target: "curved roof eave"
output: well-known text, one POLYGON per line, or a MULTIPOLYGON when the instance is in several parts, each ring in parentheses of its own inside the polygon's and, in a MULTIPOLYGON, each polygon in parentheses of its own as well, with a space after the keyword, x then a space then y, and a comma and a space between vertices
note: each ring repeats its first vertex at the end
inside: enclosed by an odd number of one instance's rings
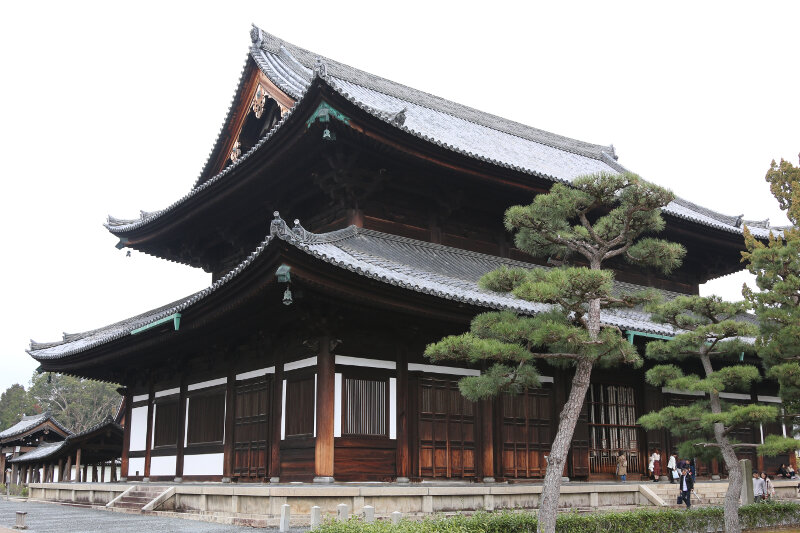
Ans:
MULTIPOLYGON (((506 309, 525 314, 534 314, 546 309, 543 305, 521 300, 511 295, 500 294, 480 289, 474 279, 479 270, 488 271, 502 264, 527 265, 516 261, 358 228, 351 226, 344 229, 322 234, 312 234, 297 224, 292 229, 276 214, 267 237, 243 262, 209 287, 186 298, 142 315, 82 334, 76 334, 58 343, 32 343, 28 352, 33 358, 42 363, 60 360, 94 349, 129 335, 134 330, 191 308, 232 282, 244 271, 254 265, 276 238, 317 259, 334 266, 383 283, 430 296, 486 309, 506 309), (370 251, 359 250, 355 243, 372 242, 370 251), (469 270, 470 274, 465 276, 458 273, 456 263, 469 270), (450 258, 445 265, 436 264, 444 254, 450 258), (382 250, 385 256, 379 256, 376 250, 382 250)), ((648 316, 639 311, 610 311, 603 314, 603 323, 620 328, 662 334, 672 334, 671 328, 649 321, 648 316)), ((623 290, 635 290, 642 287, 621 284, 623 290)))

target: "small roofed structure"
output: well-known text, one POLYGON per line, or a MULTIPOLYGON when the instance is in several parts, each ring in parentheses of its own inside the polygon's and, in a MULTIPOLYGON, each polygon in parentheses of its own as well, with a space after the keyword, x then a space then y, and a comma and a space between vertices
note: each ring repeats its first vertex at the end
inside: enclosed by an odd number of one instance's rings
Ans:
POLYGON ((64 481, 106 481, 106 470, 109 470, 109 482, 118 480, 117 471, 122 453, 124 428, 108 415, 102 422, 82 432, 69 435, 61 442, 44 442, 34 449, 9 461, 19 473, 19 482, 26 483, 64 481))
MULTIPOLYGON (((73 433, 57 421, 49 412, 34 415, 24 416, 14 425, 0 432, 0 469, 4 474, 4 482, 7 456, 11 455, 12 459, 22 454, 32 451, 42 444, 61 442, 73 433)), ((12 465, 11 481, 16 482, 18 475, 17 467, 12 465)))

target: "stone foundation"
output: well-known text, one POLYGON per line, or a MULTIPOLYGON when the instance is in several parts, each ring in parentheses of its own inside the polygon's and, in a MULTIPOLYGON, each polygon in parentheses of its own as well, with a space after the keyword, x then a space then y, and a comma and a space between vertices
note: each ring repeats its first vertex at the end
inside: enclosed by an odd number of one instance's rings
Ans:
MULTIPOLYGON (((431 483, 404 485, 378 483, 372 484, 336 484, 321 486, 305 484, 245 485, 214 483, 170 484, 176 491, 155 508, 153 513, 226 523, 265 527, 277 524, 282 504, 290 504, 293 525, 306 525, 313 505, 320 506, 323 515, 336 515, 336 505, 347 504, 349 513, 358 515, 367 504, 374 507, 376 517, 389 517, 393 511, 401 511, 405 516, 418 517, 433 513, 468 512, 480 510, 519 509, 534 509, 538 507, 542 489, 542 484, 501 484, 431 483)), ((665 483, 571 483, 562 485, 559 508, 586 511, 600 509, 628 509, 640 506, 671 506, 675 504, 676 486, 665 483)), ((31 499, 102 507, 129 488, 131 484, 113 483, 39 483, 29 485, 31 499)), ((699 504, 718 504, 727 487, 726 482, 698 483, 694 489, 701 497, 699 504)), ((776 499, 796 500, 798 481, 775 481, 776 499)))

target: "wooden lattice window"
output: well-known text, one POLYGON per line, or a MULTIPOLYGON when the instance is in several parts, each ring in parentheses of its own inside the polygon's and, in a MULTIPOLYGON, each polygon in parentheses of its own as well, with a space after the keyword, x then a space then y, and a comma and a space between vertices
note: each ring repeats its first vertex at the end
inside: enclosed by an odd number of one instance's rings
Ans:
POLYGON ((387 379, 380 380, 349 377, 345 377, 343 381, 342 422, 342 437, 389 437, 389 384, 387 379))
POLYGON ((153 447, 166 446, 174 446, 177 444, 178 414, 178 400, 164 402, 160 402, 155 405, 155 418, 153 426, 154 436, 153 447))
POLYGON ((626 452, 629 472, 642 472, 641 468, 638 437, 638 427, 636 423, 635 395, 633 387, 621 385, 609 385, 591 384, 588 394, 590 441, 590 465, 592 473, 615 473, 616 461, 620 452, 626 452))
POLYGON ((195 444, 222 443, 224 436, 225 406, 225 391, 216 392, 189 397, 187 439, 189 445, 195 444))
POLYGON ((285 437, 309 437, 314 435, 314 406, 316 398, 315 389, 315 379, 313 375, 305 377, 286 380, 285 403, 285 437))

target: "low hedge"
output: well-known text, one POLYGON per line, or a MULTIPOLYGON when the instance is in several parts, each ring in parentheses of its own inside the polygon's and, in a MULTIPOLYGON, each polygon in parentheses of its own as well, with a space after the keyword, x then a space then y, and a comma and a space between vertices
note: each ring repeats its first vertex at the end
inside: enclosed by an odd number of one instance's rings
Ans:
MULTIPOLYGON (((602 512, 586 514, 571 513, 559 514, 556 529, 557 533, 661 533, 723 531, 723 509, 719 507, 704 507, 689 510, 669 509, 648 509, 620 512, 602 512)), ((327 533, 536 533, 537 519, 535 513, 525 512, 500 511, 496 512, 479 512, 470 516, 462 515, 427 518, 420 521, 404 520, 397 526, 386 520, 381 520, 368 524, 356 518, 345 521, 327 521, 318 531, 327 533)), ((751 504, 739 508, 742 528, 752 528, 776 526, 800 523, 800 505, 792 503, 751 504)))

